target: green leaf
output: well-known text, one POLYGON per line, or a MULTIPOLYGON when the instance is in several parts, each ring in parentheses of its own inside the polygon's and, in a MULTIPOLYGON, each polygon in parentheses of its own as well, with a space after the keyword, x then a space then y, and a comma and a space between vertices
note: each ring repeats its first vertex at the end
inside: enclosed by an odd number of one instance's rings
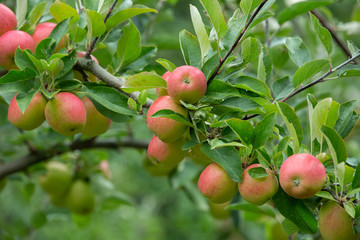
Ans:
POLYGON ((242 148, 246 148, 248 147, 238 142, 226 142, 218 138, 216 138, 211 140, 210 139, 209 143, 212 149, 220 148, 229 146, 234 147, 242 148))
POLYGON ((241 55, 245 63, 258 61, 258 58, 261 52, 261 44, 259 40, 255 38, 251 37, 248 37, 242 42, 241 47, 241 55))
POLYGON ((29 17, 28 21, 30 25, 36 25, 40 19, 44 12, 46 7, 47 2, 42 2, 38 4, 37 4, 32 10, 29 16, 29 17))
POLYGON ((194 6, 190 4, 190 10, 192 22, 194 27, 197 38, 199 42, 201 51, 202 59, 204 59, 204 55, 205 57, 207 53, 210 48, 210 42, 208 34, 206 30, 206 28, 202 20, 202 18, 197 8, 194 6))
POLYGON ((279 188, 278 192, 274 195, 272 199, 276 207, 282 215, 288 219, 298 227, 301 232, 305 233, 309 233, 313 234, 317 232, 318 228, 318 224, 311 210, 306 206, 302 200, 294 198, 288 195, 280 188, 279 188))
POLYGON ((31 225, 34 229, 38 229, 45 225, 47 221, 46 215, 41 211, 38 211, 34 213, 31 216, 31 225))
POLYGON ((285 151, 289 144, 293 139, 291 136, 285 136, 280 140, 278 146, 273 150, 275 150, 273 156, 273 160, 275 164, 275 166, 280 166, 282 162, 283 158, 282 157, 284 151, 285 151))
POLYGON ((91 38, 92 37, 96 37, 100 36, 106 31, 106 27, 102 17, 98 12, 92 10, 86 9, 85 10, 86 15, 85 16, 88 28, 88 35, 90 40, 91 38))
POLYGON ((337 73, 339 78, 353 77, 357 77, 360 76, 360 66, 358 65, 351 64, 347 65, 338 70, 337 73))
POLYGON ((233 131, 237 136, 241 142, 247 145, 253 144, 254 138, 255 136, 255 132, 254 128, 250 122, 248 121, 233 118, 225 121, 226 123, 233 131))
POLYGON ((356 44, 352 41, 351 40, 347 40, 347 44, 348 48, 350 51, 352 56, 357 55, 355 54, 359 53, 359 49, 356 44))
POLYGON ((356 213, 355 208, 353 204, 349 202, 347 202, 344 204, 344 208, 346 211, 351 217, 351 218, 355 218, 356 213))
POLYGON ((312 77, 316 74, 323 70, 325 67, 329 67, 329 60, 325 59, 316 59, 318 60, 313 60, 308 62, 299 68, 295 73, 292 80, 295 89, 296 88, 300 86, 300 85, 308 79, 312 77))
MULTIPOLYGON (((24 70, 22 69, 29 68, 37 72, 39 72, 38 65, 35 64, 26 52, 28 50, 22 50, 18 47, 15 52, 14 60, 19 69, 24 70)), ((35 58, 35 62, 41 66, 40 62, 36 59, 35 58)), ((31 53, 30 54, 31 56, 31 53)))
POLYGON ((209 16, 211 22, 217 33, 219 39, 223 38, 227 30, 227 26, 223 15, 222 10, 220 3, 216 0, 200 0, 200 1, 207 12, 209 16))
POLYGON ((233 111, 237 111, 249 114, 263 114, 264 112, 262 109, 261 105, 250 99, 243 97, 232 97, 225 100, 219 105, 215 105, 214 107, 216 108, 223 109, 227 111, 229 110, 233 111))
POLYGON ((123 33, 117 45, 117 59, 118 57, 120 67, 123 67, 133 62, 140 56, 141 52, 141 41, 140 32, 132 21, 131 21, 126 25, 125 25, 123 29, 123 33))
POLYGON ((234 43, 236 39, 239 35, 241 30, 244 28, 246 21, 246 16, 245 16, 240 13, 240 9, 237 9, 233 14, 233 16, 228 20, 228 24, 227 31, 222 40, 223 42, 223 44, 226 50, 229 50, 234 43))
POLYGON ((268 174, 264 168, 262 167, 254 167, 256 168, 252 168, 248 170, 248 175, 249 173, 250 177, 255 178, 263 178, 267 176, 268 176, 268 174))
MULTIPOLYGON (((65 75, 69 73, 69 71, 72 71, 77 59, 77 55, 76 51, 72 50, 74 51, 71 52, 67 55, 63 56, 59 56, 63 62, 64 63, 64 67, 63 68, 56 77, 58 78, 56 79, 62 79, 65 75)), ((52 59, 54 59, 56 55, 54 55, 48 60, 52 61, 52 59)))
POLYGON ((147 94, 146 90, 144 90, 140 92, 138 99, 138 101, 140 105, 141 106, 145 105, 145 104, 147 100, 147 94))
POLYGON ((166 69, 171 72, 177 68, 177 66, 175 64, 168 60, 166 59, 162 59, 160 58, 155 61, 160 64, 166 69))
POLYGON ((333 50, 332 37, 329 31, 320 24, 319 19, 312 14, 310 12, 310 18, 316 33, 319 38, 324 46, 329 56, 331 54, 333 50))
POLYGON ((122 205, 126 205, 130 206, 132 205, 132 201, 127 195, 118 193, 117 193, 105 198, 102 203, 100 208, 103 210, 112 210, 117 208, 121 206, 122 205))
POLYGON ((303 42, 301 38, 297 37, 288 37, 285 42, 285 45, 288 49, 289 56, 292 61, 299 67, 300 67, 311 60, 311 56, 310 52, 308 48, 303 42))
POLYGON ((127 66, 126 69, 138 72, 143 70, 153 59, 156 55, 157 54, 157 50, 156 46, 142 46, 141 49, 141 53, 139 57, 132 63, 127 66))
POLYGON ((329 192, 325 191, 320 191, 315 194, 315 195, 319 197, 331 200, 334 200, 334 198, 329 192))
MULTIPOLYGON (((204 74, 207 80, 208 80, 215 71, 219 64, 219 55, 218 53, 214 53, 207 61, 206 60, 201 69, 201 70, 204 74)), ((223 50, 221 51, 220 52, 220 56, 223 57, 224 57, 226 53, 227 52, 223 50)))
POLYGON ((204 142, 201 147, 201 151, 206 155, 213 160, 223 168, 227 173, 232 180, 236 182, 241 182, 242 168, 242 166, 239 154, 234 147, 229 147, 231 146, 212 149, 208 142, 204 142))
POLYGON ((174 110, 167 109, 163 109, 158 111, 152 115, 150 116, 154 118, 160 117, 169 118, 184 124, 190 127, 194 128, 195 126, 185 117, 183 115, 173 111, 174 110))
POLYGON ((206 93, 206 97, 212 98, 215 99, 225 99, 226 97, 233 96, 239 96, 239 92, 234 88, 223 82, 219 80, 212 80, 208 86, 207 89, 206 93))
POLYGON ((54 51, 56 46, 55 44, 55 40, 51 38, 45 38, 47 39, 43 39, 36 47, 35 52, 35 56, 39 59, 49 59, 52 55, 54 51))
POLYGON ((32 88, 33 88, 34 83, 34 79, 36 75, 34 71, 29 68, 25 68, 24 70, 11 70, 4 76, 0 78, 0 92, 20 92, 27 93, 32 88))
POLYGON ((70 19, 65 19, 56 25, 56 26, 52 31, 49 36, 49 38, 51 38, 55 40, 55 46, 59 45, 58 44, 62 39, 64 35, 68 32, 70 19))
POLYGON ((330 0, 325 1, 317 0, 313 0, 311 1, 307 1, 299 2, 294 4, 289 7, 285 7, 277 16, 279 17, 277 17, 279 24, 282 24, 294 18, 299 15, 306 13, 316 8, 322 7, 332 3, 334 1, 330 0))
POLYGON ((265 205, 263 206, 254 206, 253 204, 247 203, 240 203, 242 202, 238 203, 231 204, 225 208, 229 210, 245 211, 264 215, 275 218, 276 215, 275 214, 274 210, 270 207, 265 205))
POLYGON ((283 99, 290 94, 293 90, 293 85, 288 76, 286 76, 279 79, 275 80, 273 84, 272 85, 272 90, 275 97, 275 101, 276 99, 277 101, 283 99))
POLYGON ((136 101, 131 98, 128 98, 128 104, 129 108, 137 112, 138 110, 138 105, 136 101))
POLYGON ((240 2, 240 6, 244 14, 248 16, 255 8, 259 6, 262 1, 263 0, 241 0, 240 2))
POLYGON ((336 167, 335 172, 336 170, 337 175, 337 179, 339 183, 340 187, 340 192, 343 192, 345 185, 345 162, 342 162, 336 165, 336 167))
POLYGON ((356 168, 354 176, 352 183, 352 185, 351 185, 353 189, 355 189, 360 188, 360 165, 359 163, 356 167, 356 168))
POLYGON ((61 22, 66 19, 69 18, 73 17, 73 20, 70 21, 75 22, 76 22, 79 20, 79 16, 77 10, 68 5, 59 1, 56 1, 50 6, 49 11, 52 16, 57 20, 55 21, 61 22))
POLYGON ((16 11, 15 13, 17 21, 17 26, 20 27, 25 23, 28 7, 28 1, 18 0, 16 0, 16 11))
POLYGON ((255 133, 254 148, 258 148, 264 145, 273 132, 275 126, 276 114, 277 113, 271 113, 267 115, 266 115, 261 121, 256 124, 255 129, 255 133))
POLYGON ((184 58, 186 64, 189 65, 196 67, 200 69, 202 65, 202 58, 200 46, 198 41, 196 37, 187 31, 186 30, 182 30, 179 34, 179 40, 182 54, 184 58))
POLYGON ((140 91, 146 89, 156 88, 161 87, 166 87, 166 81, 159 75, 154 72, 141 72, 143 73, 136 74, 130 77, 126 80, 123 88, 124 92, 131 93, 129 92, 140 91))
POLYGON ((331 152, 332 157, 335 162, 335 165, 339 164, 337 163, 345 162, 347 158, 346 146, 344 141, 341 137, 335 130, 331 128, 326 126, 322 126, 322 131, 324 134, 326 140, 331 152))
POLYGON ((24 113, 26 109, 30 103, 32 99, 36 94, 38 91, 38 89, 33 89, 26 93, 25 94, 21 93, 16 96, 16 100, 18 105, 21 112, 24 113))
POLYGON ((157 13, 158 12, 154 9, 150 8, 130 8, 126 9, 120 10, 114 14, 110 17, 108 19, 106 22, 106 27, 108 31, 120 24, 126 20, 143 13, 153 12, 157 13))
POLYGON ((295 233, 300 230, 299 229, 291 220, 290 220, 286 218, 285 218, 283 222, 282 221, 281 225, 285 233, 289 236, 293 235, 295 233))
POLYGON ((352 129, 359 118, 359 114, 356 113, 355 110, 358 104, 359 100, 351 100, 353 101, 346 102, 342 104, 341 104, 339 112, 339 118, 338 118, 334 128, 340 135, 343 139, 349 134, 352 129))
POLYGON ((60 81, 57 81, 55 85, 56 89, 69 91, 72 90, 79 88, 82 86, 82 82, 78 80, 64 80, 60 81))
POLYGON ((259 148, 255 150, 256 154, 256 158, 257 157, 259 162, 261 165, 262 166, 266 168, 270 167, 271 163, 271 158, 264 148, 259 148))
MULTIPOLYGON (((258 61, 258 65, 257 78, 264 82, 268 83, 270 79, 272 72, 272 64, 270 55, 267 52, 265 48, 266 47, 263 47, 260 55, 258 61)), ((269 93, 269 97, 270 99, 272 98, 270 93, 269 93)), ((270 90, 268 91, 270 92, 270 90)), ((266 86, 267 88, 267 85, 266 86)))
POLYGON ((273 98, 271 96, 270 90, 264 82, 258 79, 247 76, 238 76, 240 77, 229 79, 229 84, 234 87, 242 89, 253 92, 260 95, 261 96, 268 97, 269 99, 273 98))

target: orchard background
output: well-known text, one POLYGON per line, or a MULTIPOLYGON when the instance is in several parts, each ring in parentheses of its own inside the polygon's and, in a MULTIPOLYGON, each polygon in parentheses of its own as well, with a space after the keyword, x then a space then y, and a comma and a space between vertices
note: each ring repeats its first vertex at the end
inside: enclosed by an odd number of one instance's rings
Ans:
MULTIPOLYGON (((358 221, 360 214, 358 203, 360 180, 360 143, 358 121, 359 76, 360 2, 353 0, 296 1, 252 0, 195 0, 124 1, 96 0, 57 1, 19 0, 2 2, 17 14, 17 28, 32 34, 37 23, 50 21, 58 24, 51 36, 57 43, 66 34, 69 43, 54 59, 61 59, 60 64, 39 70, 37 64, 42 59, 49 60, 53 54, 51 40, 45 40, 39 48, 39 54, 18 50, 15 59, 20 70, 0 70, 0 178, 6 178, 6 185, 0 194, 0 239, 288 239, 322 239, 316 222, 320 205, 328 199, 334 199, 342 204, 353 221, 355 232, 360 232, 358 221), (282 162, 289 156, 303 151, 320 156, 328 176, 323 190, 310 199, 300 200, 289 197, 280 190, 271 201, 262 206, 254 206, 244 201, 239 194, 233 198, 224 219, 219 219, 209 209, 209 201, 197 189, 197 180, 205 165, 192 160, 190 155, 166 176, 153 176, 156 168, 146 158, 146 149, 153 134, 147 129, 145 112, 156 97, 155 88, 167 86, 160 76, 167 71, 186 64, 201 68, 208 82, 207 93, 201 101, 193 105, 185 105, 191 112, 189 121, 171 112, 163 112, 161 116, 176 119, 191 126, 190 137, 182 149, 188 151, 201 142, 206 155, 223 167, 234 181, 241 181, 242 170, 250 161, 257 162, 278 172, 282 162), (28 131, 19 130, 7 121, 8 105, 15 94, 20 91, 24 99, 30 100, 35 90, 41 89, 43 94, 60 91, 68 91, 89 96, 100 112, 113 120, 109 131, 93 139, 79 134, 72 137, 65 137, 51 129, 46 122, 34 130, 28 131), (55 206, 39 184, 38 178, 46 173, 46 161, 62 162, 73 171, 75 176, 88 182, 95 195, 95 207, 91 213, 83 215, 73 213, 66 207, 55 206), (42 72, 54 73, 55 88, 47 92, 37 84, 42 72), (89 76, 90 71, 100 79, 97 84, 76 80, 73 69, 80 71, 82 76, 89 76), (76 52, 85 51, 96 57, 101 68, 88 58, 76 59, 76 52)), ((22 100, 22 107, 26 107, 26 101, 22 100)))

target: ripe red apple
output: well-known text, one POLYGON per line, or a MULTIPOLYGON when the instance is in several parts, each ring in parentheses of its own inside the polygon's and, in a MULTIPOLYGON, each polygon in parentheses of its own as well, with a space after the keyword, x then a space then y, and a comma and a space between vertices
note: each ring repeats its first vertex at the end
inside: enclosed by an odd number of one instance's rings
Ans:
POLYGON ((70 189, 67 195, 66 200, 66 204, 72 212, 76 213, 77 214, 86 214, 90 213, 94 209, 95 201, 95 195, 89 184, 83 180, 76 180, 71 184, 70 189))
POLYGON ((267 176, 260 178, 253 178, 249 175, 248 171, 253 168, 262 167, 260 164, 252 164, 243 171, 242 176, 242 182, 238 183, 238 187, 240 195, 247 201, 252 204, 258 206, 262 205, 272 198, 276 193, 278 189, 279 184, 277 179, 273 172, 272 173, 269 169, 265 169, 268 174, 267 176))
POLYGON ((44 110, 47 102, 43 96, 38 92, 32 99, 23 114, 20 109, 16 100, 17 94, 13 97, 9 105, 8 114, 8 118, 9 122, 15 126, 24 130, 32 130, 40 126, 44 122, 45 118, 44 110))
POLYGON ((76 134, 81 132, 85 125, 86 121, 86 111, 83 102, 75 95, 71 93, 65 92, 57 93, 54 98, 47 103, 45 109, 45 117, 48 123, 52 129, 61 134, 65 136, 72 136, 76 134))
POLYGON ((168 143, 166 143, 162 141, 155 135, 154 135, 149 144, 148 149, 148 156, 151 161, 155 164, 159 164, 159 165, 167 168, 171 168, 177 165, 180 161, 184 159, 186 155, 186 152, 181 150, 182 145, 185 143, 185 139, 181 138, 174 142, 168 143))
MULTIPOLYGON (((90 73, 87 71, 84 72, 88 75, 88 80, 92 82, 96 82, 97 81, 97 77, 91 73, 90 73)), ((74 71, 74 78, 77 79, 84 81, 84 79, 82 75, 79 71, 75 70, 74 71)), ((77 57, 79 58, 83 58, 86 54, 86 52, 82 51, 81 52, 77 52, 77 57)), ((91 59, 97 63, 98 64, 99 64, 98 60, 92 55, 90 55, 91 59)))
POLYGON ((354 240, 356 238, 351 217, 348 214, 345 209, 335 202, 330 200, 323 204, 320 209, 318 217, 319 227, 320 232, 324 240, 341 240, 339 239, 354 240))
MULTIPOLYGON (((156 91, 158 97, 169 95, 168 92, 166 88, 157 88, 156 91)), ((167 81, 171 74, 171 73, 172 72, 168 71, 162 75, 162 78, 166 81, 167 81)))
POLYGON ((0 3, 0 14, 1 18, 0 25, 0 36, 9 31, 12 30, 16 29, 17 25, 17 21, 16 16, 12 10, 5 5, 0 3))
POLYGON ((324 165, 315 157, 310 154, 304 153, 296 154, 289 157, 285 160, 281 166, 279 173, 279 178, 280 184, 284 191, 289 195, 296 198, 303 199, 310 198, 314 196, 317 192, 321 190, 325 182, 326 178, 326 171, 324 165))
POLYGON ((0 65, 6 69, 8 70, 13 69, 17 69, 17 67, 14 61, 14 57, 16 49, 20 46, 20 49, 29 49, 34 52, 35 46, 34 42, 31 36, 27 33, 22 31, 16 30, 12 30, 3 34, 0 38, 0 65))
POLYGON ((147 117, 147 124, 149 129, 159 137, 162 141, 167 142, 173 142, 177 140, 182 137, 188 128, 189 127, 182 123, 169 118, 164 118, 163 117, 155 118, 150 116, 160 110, 165 109, 169 109, 173 111, 183 115, 184 117, 188 118, 188 110, 178 104, 174 102, 172 98, 168 96, 162 96, 153 103, 148 110, 147 117))
POLYGON ((212 163, 206 167, 200 175, 198 182, 198 187, 200 191, 204 196, 209 198, 211 202, 218 203, 223 203, 229 201, 234 197, 237 192, 236 182, 233 181, 222 167, 216 163, 212 163))
POLYGON ((85 96, 80 99, 83 103, 86 110, 86 122, 85 126, 82 130, 81 132, 85 135, 89 137, 94 137, 104 133, 107 131, 111 124, 111 120, 104 116, 96 109, 94 105, 88 97, 85 96))
MULTIPOLYGON (((35 45, 37 45, 44 39, 48 38, 53 29, 55 28, 57 24, 50 22, 45 22, 41 23, 36 26, 34 31, 32 37, 34 41, 35 45)), ((64 36, 60 41, 56 47, 55 52, 59 51, 60 49, 65 47, 67 44, 67 38, 64 36)))
POLYGON ((167 82, 167 89, 169 94, 174 101, 178 103, 182 100, 183 102, 193 104, 197 102, 205 95, 207 88, 207 83, 206 78, 202 71, 195 67, 191 66, 184 65, 177 68, 172 72, 167 82))

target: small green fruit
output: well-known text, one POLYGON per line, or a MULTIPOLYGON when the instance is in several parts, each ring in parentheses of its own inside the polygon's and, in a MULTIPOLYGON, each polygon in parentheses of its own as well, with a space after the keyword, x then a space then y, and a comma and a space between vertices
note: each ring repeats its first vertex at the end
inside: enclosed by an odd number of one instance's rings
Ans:
POLYGON ((71 186, 68 193, 66 200, 66 204, 72 212, 76 213, 77 214, 87 214, 93 211, 95 203, 95 196, 93 191, 88 183, 82 180, 76 180, 71 186))

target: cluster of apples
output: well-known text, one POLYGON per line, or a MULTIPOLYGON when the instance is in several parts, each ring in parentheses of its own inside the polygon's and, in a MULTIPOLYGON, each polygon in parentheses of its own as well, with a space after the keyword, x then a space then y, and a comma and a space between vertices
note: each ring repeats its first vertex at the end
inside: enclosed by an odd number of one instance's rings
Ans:
POLYGON ((64 164, 60 162, 54 161, 49 161, 46 166, 47 171, 45 175, 39 177, 38 180, 44 191, 49 195, 51 203, 57 206, 63 207, 64 206, 68 207, 71 211, 77 214, 87 214, 93 211, 95 203, 95 196, 94 192, 88 182, 82 179, 78 179, 74 178, 71 170, 64 164))
POLYGON ((188 129, 188 126, 180 122, 169 118, 159 117, 158 118, 152 117, 153 114, 161 110, 168 109, 183 116, 188 119, 188 110, 181 105, 181 101, 190 104, 195 104, 206 94, 207 84, 206 78, 202 71, 197 68, 192 66, 185 65, 177 68, 172 72, 167 72, 162 76, 166 81, 167 88, 158 88, 157 91, 158 97, 150 107, 147 113, 147 127, 155 134, 151 140, 148 147, 148 158, 155 164, 157 169, 164 170, 161 172, 167 173, 177 166, 180 161, 184 159, 186 155, 186 151, 182 151, 182 146, 186 141, 184 136, 188 129))

